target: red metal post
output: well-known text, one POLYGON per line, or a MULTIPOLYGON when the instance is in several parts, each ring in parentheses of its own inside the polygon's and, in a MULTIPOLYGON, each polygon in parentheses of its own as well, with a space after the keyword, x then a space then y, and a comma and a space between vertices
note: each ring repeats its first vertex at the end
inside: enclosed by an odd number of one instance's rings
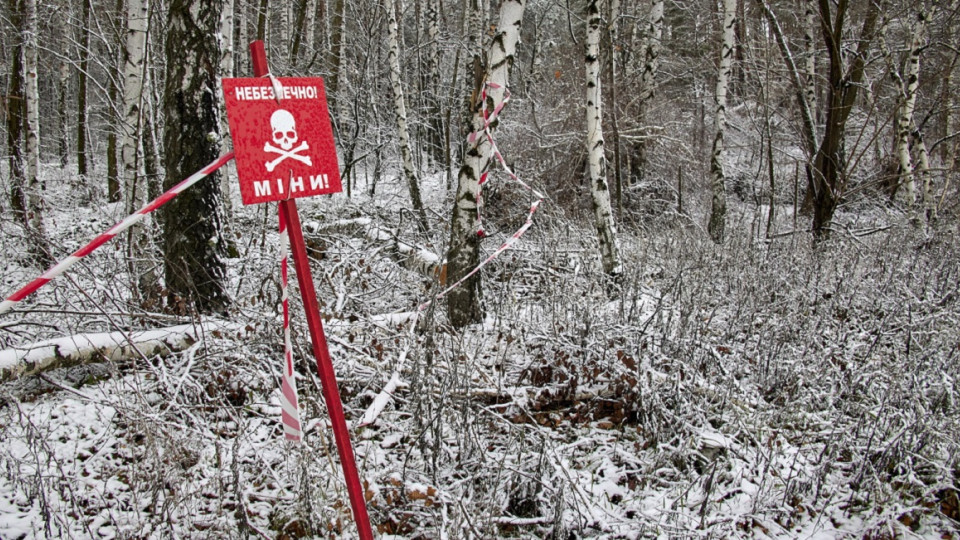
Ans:
MULTIPOLYGON (((338 452, 345 479, 353 514, 361 540, 372 540, 373 536, 362 486, 359 477, 332 362, 324 332, 314 285, 303 238, 301 225, 296 205, 293 198, 278 202, 283 206, 295 269, 305 310, 318 372, 322 385, 322 391, 331 421, 338 452)), ((250 48, 255 76, 262 77, 268 73, 267 61, 263 42, 258 40, 251 43, 250 48)))

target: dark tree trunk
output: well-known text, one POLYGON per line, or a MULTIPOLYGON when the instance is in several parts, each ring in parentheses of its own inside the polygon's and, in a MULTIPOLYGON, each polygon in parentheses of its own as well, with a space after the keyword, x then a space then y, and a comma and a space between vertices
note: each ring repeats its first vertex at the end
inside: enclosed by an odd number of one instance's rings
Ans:
MULTIPOLYGON (((10 199, 12 209, 21 222, 25 223, 26 213, 26 202, 24 189, 26 178, 23 155, 23 133, 25 118, 24 82, 23 65, 23 45, 18 38, 14 45, 9 84, 6 100, 7 114, 7 135, 8 159, 10 175, 10 199)), ((23 11, 22 0, 9 0, 10 23, 19 30, 23 27, 23 11)))
MULTIPOLYGON (((109 202, 119 202, 122 197, 122 187, 120 183, 119 164, 117 153, 117 132, 123 120, 120 116, 119 109, 108 106, 109 130, 107 138, 107 194, 109 202)), ((120 89, 117 76, 112 76, 109 83, 108 98, 109 104, 117 103, 120 89)), ((122 33, 117 36, 117 46, 120 52, 115 54, 114 60, 118 62, 116 73, 120 73, 124 62, 122 52, 124 39, 122 33)), ((115 13, 120 19, 125 21, 124 0, 118 0, 115 13)))
MULTIPOLYGON (((217 36, 223 0, 174 0, 169 4, 168 31, 166 42, 167 73, 164 100, 165 117, 164 138, 165 190, 217 158, 220 150, 218 139, 207 134, 219 133, 217 79, 219 75, 220 53, 217 36)), ((226 279, 225 246, 219 173, 215 172, 179 196, 163 209, 165 276, 170 310, 182 312, 194 308, 200 313, 223 312, 230 302, 225 286, 226 279)))
POLYGON ((77 113, 77 169, 80 182, 84 182, 88 174, 86 149, 87 125, 87 74, 89 67, 89 32, 90 6, 92 0, 82 0, 82 24, 79 30, 79 50, 80 58, 78 78, 77 113))
POLYGON ((824 136, 814 160, 814 168, 811 185, 814 210, 813 227, 814 234, 817 239, 825 238, 835 211, 844 193, 846 185, 846 173, 844 149, 844 130, 863 79, 867 52, 874 36, 879 9, 876 3, 868 2, 855 57, 848 70, 844 67, 842 44, 843 29, 849 5, 848 0, 840 0, 837 5, 835 15, 831 17, 831 0, 819 0, 821 28, 829 59, 829 70, 826 125, 824 136))

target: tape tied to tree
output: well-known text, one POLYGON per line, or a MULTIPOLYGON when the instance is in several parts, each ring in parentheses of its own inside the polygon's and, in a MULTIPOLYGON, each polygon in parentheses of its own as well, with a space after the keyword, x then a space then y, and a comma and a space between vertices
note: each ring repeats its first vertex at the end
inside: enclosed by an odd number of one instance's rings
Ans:
POLYGON ((541 193, 520 179, 508 165, 499 150, 491 130, 491 126, 496 120, 510 98, 509 89, 498 84, 490 82, 485 82, 481 95, 483 124, 480 129, 471 133, 467 136, 467 142, 472 145, 479 145, 480 137, 485 136, 491 147, 490 152, 494 159, 488 161, 479 179, 476 199, 478 228, 477 235, 484 239, 487 235, 483 227, 482 215, 483 201, 482 193, 483 185, 488 182, 493 161, 496 161, 507 175, 510 181, 514 182, 533 195, 535 199, 530 205, 524 224, 501 244, 496 250, 460 279, 442 291, 432 299, 419 305, 417 311, 422 312, 435 301, 443 297, 466 281, 516 243, 532 225, 534 215, 545 198, 541 193), (499 89, 504 88, 504 99, 492 111, 488 111, 487 106, 488 89, 499 89))
POLYGON ((234 158, 234 153, 230 152, 223 155, 168 190, 152 201, 148 203, 136 212, 128 216, 75 252, 57 263, 38 277, 0 303, 0 315, 9 311, 19 302, 60 275, 108 241, 138 222, 171 200, 185 190, 223 166, 234 158))

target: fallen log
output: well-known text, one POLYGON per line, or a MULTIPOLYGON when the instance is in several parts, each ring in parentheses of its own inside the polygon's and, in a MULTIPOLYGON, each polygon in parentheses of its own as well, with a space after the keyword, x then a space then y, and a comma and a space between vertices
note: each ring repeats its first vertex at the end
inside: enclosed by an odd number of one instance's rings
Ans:
POLYGON ((185 349, 202 339, 205 334, 230 331, 243 331, 244 324, 222 321, 207 321, 197 324, 187 324, 158 329, 140 331, 81 334, 38 342, 33 344, 14 347, 0 351, 0 383, 54 369, 110 360, 114 361, 140 357, 165 356, 185 349))

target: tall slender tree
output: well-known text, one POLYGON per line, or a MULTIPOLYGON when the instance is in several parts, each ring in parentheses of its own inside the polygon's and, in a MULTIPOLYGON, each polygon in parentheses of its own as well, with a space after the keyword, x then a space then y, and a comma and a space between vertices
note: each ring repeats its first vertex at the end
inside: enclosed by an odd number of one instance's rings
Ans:
POLYGON ((724 138, 727 124, 726 115, 726 103, 735 43, 734 28, 736 21, 737 0, 723 0, 722 40, 720 59, 715 96, 715 135, 711 157, 710 169, 712 176, 712 188, 711 209, 708 227, 708 231, 713 241, 718 244, 724 242, 726 214, 725 175, 723 162, 724 158, 724 138))
MULTIPOLYGON (((142 162, 140 150, 142 123, 142 108, 144 100, 144 71, 149 19, 149 3, 144 0, 127 0, 126 37, 123 51, 124 63, 123 76, 121 138, 121 159, 126 206, 128 214, 134 212, 146 202, 147 191, 145 178, 140 173, 142 162)), ((128 234, 128 267, 131 273, 133 295, 136 301, 147 308, 155 306, 159 298, 159 278, 154 270, 155 264, 152 259, 153 243, 147 232, 148 224, 138 223, 130 228, 128 234)))
MULTIPOLYGON (((651 0, 650 9, 644 28, 644 38, 642 52, 643 64, 638 95, 638 120, 642 126, 646 124, 648 110, 655 93, 656 77, 659 69, 662 39, 662 31, 664 15, 664 0, 651 0)), ((631 182, 642 180, 646 174, 647 160, 647 141, 644 136, 633 142, 630 160, 630 168, 631 182)))
POLYGON ((818 241, 826 238, 836 208, 846 190, 847 177, 844 147, 844 136, 846 124, 853 109, 864 75, 868 52, 875 34, 879 8, 876 2, 863 3, 862 25, 855 51, 851 54, 843 47, 844 28, 848 18, 849 0, 837 0, 835 8, 832 0, 818 0, 820 27, 829 62, 827 99, 824 105, 826 111, 825 130, 814 161, 811 190, 814 209, 813 232, 818 241), (846 58, 851 58, 848 66, 846 58))
POLYGON ((413 162, 407 118, 400 61, 400 48, 398 36, 398 6, 396 0, 386 0, 385 5, 388 12, 388 59, 391 83, 394 99, 394 115, 398 133, 398 139, 403 175, 406 180, 409 194, 413 208, 417 215, 419 228, 423 231, 429 231, 428 222, 421 195, 418 176, 413 162))
POLYGON ((900 165, 901 181, 905 188, 908 208, 911 213, 915 213, 916 195, 916 184, 914 178, 914 167, 910 153, 910 141, 914 118, 913 119, 919 82, 921 52, 924 45, 923 40, 927 17, 927 11, 920 1, 916 22, 913 28, 906 69, 905 78, 900 78, 901 101, 897 117, 896 134, 897 152, 900 165))
POLYGON ((19 34, 12 47, 12 58, 10 64, 10 74, 6 99, 7 127, 6 131, 10 182, 10 200, 12 209, 18 218, 25 223, 26 211, 26 198, 25 193, 26 175, 23 152, 23 130, 25 122, 24 79, 23 65, 24 55, 23 41, 24 33, 23 12, 24 14, 23 0, 9 0, 10 22, 19 34))
POLYGON ((26 182, 25 186, 26 202, 26 224, 29 235, 29 248, 33 258, 39 266, 46 267, 54 262, 47 237, 43 220, 44 210, 43 187, 40 175, 40 131, 39 110, 40 106, 38 62, 39 51, 38 40, 37 0, 24 0, 24 51, 26 127, 26 182))
MULTIPOLYGON (((172 0, 169 5, 165 51, 167 67, 164 101, 165 118, 164 137, 165 189, 170 187, 215 159, 220 152, 217 84, 221 55, 217 37, 223 0, 172 0)), ((163 208, 163 226, 166 288, 169 292, 168 302, 174 311, 187 311, 191 305, 200 313, 219 312, 225 310, 231 301, 225 288, 226 276, 225 250, 219 173, 212 173, 210 178, 185 191, 163 208)))
MULTIPOLYGON (((480 175, 491 163, 491 146, 485 137, 478 137, 465 150, 463 161, 458 174, 458 182, 451 222, 451 234, 447 257, 448 263, 447 281, 452 283, 458 281, 470 272, 479 262, 480 239, 478 229, 476 200, 480 175)), ((479 76, 469 104, 470 126, 473 131, 481 131, 484 125, 483 104, 480 98, 483 82, 491 83, 487 90, 487 111, 493 111, 503 103, 510 70, 514 62, 526 0, 503 0, 500 9, 500 23, 487 53, 485 71, 477 58, 475 69, 479 76)), ((481 283, 479 274, 475 274, 448 295, 448 316, 451 323, 458 328, 482 320, 484 312, 481 302, 481 283)))
POLYGON ((586 12, 587 25, 585 65, 586 79, 586 142, 591 196, 595 222, 599 243, 602 265, 605 272, 611 275, 619 275, 622 271, 622 267, 619 244, 614 221, 609 187, 606 176, 606 164, 602 126, 602 98, 600 72, 600 56, 601 17, 599 0, 588 0, 586 12))
POLYGON ((89 47, 90 33, 89 28, 91 0, 81 0, 82 6, 81 13, 82 21, 78 29, 79 35, 79 65, 77 77, 78 82, 77 97, 77 132, 76 136, 77 170, 81 182, 85 182, 88 173, 87 156, 87 84, 89 65, 89 47))

